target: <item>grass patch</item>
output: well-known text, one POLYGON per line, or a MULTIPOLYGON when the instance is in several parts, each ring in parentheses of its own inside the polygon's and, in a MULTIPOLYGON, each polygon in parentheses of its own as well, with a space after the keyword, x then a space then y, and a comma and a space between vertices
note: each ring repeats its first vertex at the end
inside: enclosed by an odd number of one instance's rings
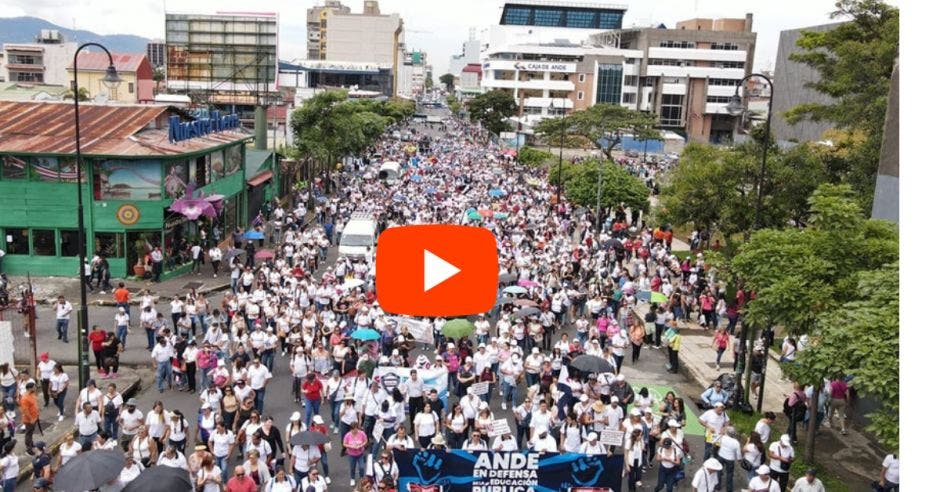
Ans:
MULTIPOLYGON (((818 464, 810 464, 804 461, 802 457, 803 447, 796 447, 796 458, 791 468, 790 475, 790 485, 804 475, 806 470, 810 468, 815 468, 817 472, 817 478, 821 480, 828 492, 851 492, 850 488, 845 481, 834 475, 818 464)), ((731 425, 735 427, 743 444, 752 431, 762 415, 756 411, 750 415, 738 411, 728 410, 731 425)), ((778 412, 777 420, 772 429, 770 443, 778 440, 780 435, 785 432, 786 416, 778 412)))

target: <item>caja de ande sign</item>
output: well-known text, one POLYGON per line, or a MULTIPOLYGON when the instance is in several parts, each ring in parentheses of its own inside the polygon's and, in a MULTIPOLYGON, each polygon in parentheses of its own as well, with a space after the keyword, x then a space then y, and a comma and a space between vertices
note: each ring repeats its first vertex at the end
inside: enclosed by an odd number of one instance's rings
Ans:
POLYGON ((185 122, 181 122, 179 116, 171 116, 169 120, 169 141, 172 143, 203 136, 208 134, 222 131, 235 129, 240 127, 240 121, 237 114, 232 114, 223 116, 217 111, 212 111, 208 118, 201 118, 193 121, 185 122))

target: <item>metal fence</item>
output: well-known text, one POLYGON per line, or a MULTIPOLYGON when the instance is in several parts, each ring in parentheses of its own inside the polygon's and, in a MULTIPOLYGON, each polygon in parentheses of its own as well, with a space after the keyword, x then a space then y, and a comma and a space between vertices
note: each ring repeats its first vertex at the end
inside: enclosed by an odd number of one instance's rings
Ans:
POLYGON ((34 367, 35 347, 34 345, 35 337, 29 336, 29 324, 27 315, 20 312, 16 304, 14 304, 0 309, 0 321, 5 321, 10 323, 11 329, 12 347, 14 364, 19 368, 25 368, 34 367))

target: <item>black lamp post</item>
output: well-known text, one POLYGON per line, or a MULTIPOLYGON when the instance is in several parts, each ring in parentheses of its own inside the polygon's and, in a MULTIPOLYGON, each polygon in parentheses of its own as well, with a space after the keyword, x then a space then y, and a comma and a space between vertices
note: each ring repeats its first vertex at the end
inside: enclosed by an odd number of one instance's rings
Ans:
POLYGON ((122 81, 115 68, 111 54, 105 47, 98 43, 90 42, 79 46, 73 57, 73 84, 72 88, 74 104, 75 127, 76 167, 77 176, 76 181, 77 197, 79 265, 80 293, 80 305, 78 313, 78 344, 79 388, 84 388, 89 377, 87 325, 88 321, 87 311, 88 307, 87 302, 85 266, 86 248, 82 188, 82 172, 84 168, 82 162, 80 138, 80 120, 78 74, 78 55, 85 47, 96 46, 102 49, 108 55, 109 65, 104 76, 101 80, 110 93, 122 81))
MULTIPOLYGON (((558 182, 556 188, 556 212, 561 204, 561 199, 563 179, 563 154, 565 143, 565 135, 567 132, 567 111, 562 103, 562 108, 563 114, 561 118, 562 125, 561 130, 559 155, 558 168, 558 182)), ((552 100, 549 107, 550 111, 554 109, 554 101, 552 100)))
MULTIPOLYGON (((745 106, 741 98, 738 94, 743 83, 752 78, 759 78, 764 80, 770 88, 770 95, 763 140, 761 162, 757 186, 755 213, 751 230, 760 229, 767 156, 771 141, 771 126, 773 95, 773 82, 766 76, 759 73, 752 73, 745 76, 736 83, 735 92, 727 106, 728 113, 734 116, 742 116, 745 112, 745 106)), ((749 394, 753 355, 752 349, 756 332, 751 326, 742 322, 742 333, 746 339, 745 343, 740 344, 739 361, 748 361, 744 367, 739 363, 736 369, 736 388, 734 405, 738 406, 741 401, 749 403, 749 394), (746 372, 745 383, 742 387, 741 377, 746 372), (743 391, 743 399, 737 398, 743 391)), ((770 347, 764 347, 764 365, 762 373, 761 387, 757 407, 759 412, 762 404, 764 378, 766 374, 766 354, 770 347)), ((746 231, 746 237, 750 236, 750 231, 746 231)))

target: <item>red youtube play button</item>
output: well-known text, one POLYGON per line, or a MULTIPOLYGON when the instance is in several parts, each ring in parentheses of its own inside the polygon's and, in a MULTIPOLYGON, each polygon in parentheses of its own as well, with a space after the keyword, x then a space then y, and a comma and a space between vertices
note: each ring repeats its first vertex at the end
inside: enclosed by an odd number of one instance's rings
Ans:
POLYGON ((489 311, 495 303, 498 284, 498 258, 496 241, 491 232, 483 228, 443 224, 396 227, 386 230, 380 235, 376 251, 376 287, 379 303, 385 312, 417 316, 459 316, 489 311))

